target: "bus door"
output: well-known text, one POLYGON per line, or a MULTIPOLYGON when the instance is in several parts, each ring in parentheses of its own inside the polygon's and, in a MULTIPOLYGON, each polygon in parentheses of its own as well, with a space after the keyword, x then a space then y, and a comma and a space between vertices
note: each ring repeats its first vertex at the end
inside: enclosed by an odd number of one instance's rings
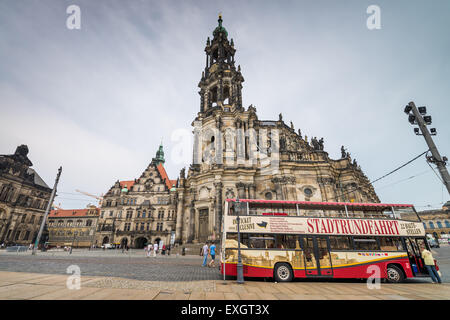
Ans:
POLYGON ((318 236, 303 236, 302 242, 304 254, 305 262, 306 276, 332 276, 331 258, 327 238, 318 236))
POLYGON ((423 260, 421 257, 420 248, 420 244, 422 243, 417 243, 415 238, 404 238, 408 255, 409 260, 411 265, 416 265, 417 269, 418 272, 414 272, 421 274, 426 273, 426 272, 423 260))

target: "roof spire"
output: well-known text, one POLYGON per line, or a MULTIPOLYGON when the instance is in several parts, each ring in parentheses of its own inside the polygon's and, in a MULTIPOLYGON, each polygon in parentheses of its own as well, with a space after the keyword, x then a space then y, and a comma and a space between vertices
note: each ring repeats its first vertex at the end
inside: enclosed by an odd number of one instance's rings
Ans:
POLYGON ((156 165, 160 164, 160 163, 164 164, 165 163, 163 147, 163 142, 161 137, 161 143, 156 153, 156 157, 153 159, 156 163, 156 165))
POLYGON ((213 32, 214 37, 220 33, 223 33, 225 35, 225 39, 228 35, 228 32, 226 30, 222 25, 223 20, 222 19, 222 15, 223 14, 219 13, 218 26, 213 32))

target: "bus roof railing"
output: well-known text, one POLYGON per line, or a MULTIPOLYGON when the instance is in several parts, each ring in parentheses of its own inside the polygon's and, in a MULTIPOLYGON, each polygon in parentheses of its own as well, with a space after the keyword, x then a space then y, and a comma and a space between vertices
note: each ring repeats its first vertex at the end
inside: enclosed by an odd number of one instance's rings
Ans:
MULTIPOLYGON (((243 202, 259 204, 279 204, 281 205, 286 204, 307 206, 314 207, 325 207, 323 206, 332 207, 340 207, 343 209, 346 207, 350 209, 367 209, 380 210, 394 208, 410 208, 414 206, 411 204, 397 204, 375 203, 365 203, 343 202, 323 202, 301 201, 277 200, 244 199, 239 199, 240 202, 243 202)), ((227 202, 236 202, 236 199, 226 199, 227 202)))

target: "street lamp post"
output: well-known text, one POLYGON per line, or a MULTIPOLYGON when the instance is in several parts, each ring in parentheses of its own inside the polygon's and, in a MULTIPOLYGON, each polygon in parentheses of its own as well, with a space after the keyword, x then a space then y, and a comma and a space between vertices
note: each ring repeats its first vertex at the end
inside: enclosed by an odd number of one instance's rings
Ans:
POLYGON ((51 208, 51 203, 52 205, 56 192, 56 190, 60 176, 62 171, 62 167, 58 168, 58 172, 52 192, 50 196, 49 202, 48 202, 46 210, 37 236, 35 242, 32 252, 32 255, 35 255, 37 250, 46 221, 51 208))
POLYGON ((436 164, 437 167, 442 179, 443 184, 445 185, 447 189, 450 195, 450 176, 447 170, 446 165, 448 160, 446 156, 442 157, 441 156, 431 136, 436 134, 436 129, 431 127, 431 135, 426 125, 431 124, 431 116, 426 116, 426 107, 421 107, 417 108, 414 103, 415 102, 411 102, 405 107, 404 111, 408 116, 408 120, 412 125, 416 124, 420 127, 414 129, 415 135, 423 135, 431 153, 433 157, 427 157, 427 161, 436 164), (421 134, 419 132, 419 128, 420 130, 421 134))
POLYGON ((237 224, 238 244, 238 253, 237 274, 237 283, 239 284, 243 284, 244 282, 243 271, 243 267, 241 255, 240 241, 241 243, 240 230, 240 204, 241 204, 238 197, 235 204, 236 206, 237 220, 237 224))

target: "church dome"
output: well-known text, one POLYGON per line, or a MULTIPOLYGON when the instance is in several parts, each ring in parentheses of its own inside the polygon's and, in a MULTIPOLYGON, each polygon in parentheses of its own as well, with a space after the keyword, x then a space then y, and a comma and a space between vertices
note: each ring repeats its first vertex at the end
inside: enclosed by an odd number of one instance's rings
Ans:
POLYGON ((226 38, 228 36, 228 32, 227 31, 222 25, 222 17, 223 16, 219 15, 219 20, 218 18, 219 26, 215 28, 213 32, 213 36, 215 37, 220 33, 224 33, 226 38))

